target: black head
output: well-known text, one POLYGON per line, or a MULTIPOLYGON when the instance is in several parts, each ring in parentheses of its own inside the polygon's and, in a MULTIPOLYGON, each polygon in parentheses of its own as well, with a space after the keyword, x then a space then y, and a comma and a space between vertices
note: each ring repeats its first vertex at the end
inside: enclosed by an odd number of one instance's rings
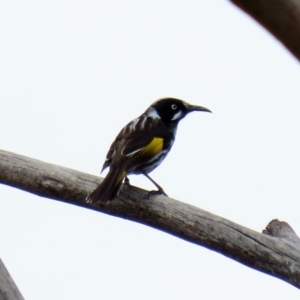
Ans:
POLYGON ((153 108, 162 120, 168 122, 177 122, 184 118, 187 114, 193 111, 200 111, 211 112, 210 110, 204 107, 199 106, 191 105, 181 100, 174 98, 164 98, 154 102, 151 106, 151 108, 153 108))

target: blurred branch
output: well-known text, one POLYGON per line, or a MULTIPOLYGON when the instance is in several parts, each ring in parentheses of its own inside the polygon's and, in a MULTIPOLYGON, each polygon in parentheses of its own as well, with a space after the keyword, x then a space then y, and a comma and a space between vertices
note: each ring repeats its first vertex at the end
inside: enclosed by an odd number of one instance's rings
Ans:
POLYGON ((143 200, 145 191, 131 186, 125 190, 121 189, 118 199, 110 203, 88 204, 85 201, 86 196, 92 191, 101 180, 97 177, 73 170, 12 153, 0 150, 0 183, 6 184, 40 196, 65 202, 144 224, 173 235, 177 237, 202 246, 222 254, 250 267, 281 279, 295 286, 300 288, 300 240, 288 224, 277 220, 272 221, 267 227, 262 234, 246 228, 193 206, 164 196, 159 196, 151 200, 143 200))
POLYGON ((252 17, 263 26, 289 49, 292 54, 300 61, 300 0, 262 0, 258 1, 248 0, 229 0, 252 17))
POLYGON ((0 260, 0 299, 3 300, 24 300, 24 299, 13 280, 7 270, 1 259, 0 260))

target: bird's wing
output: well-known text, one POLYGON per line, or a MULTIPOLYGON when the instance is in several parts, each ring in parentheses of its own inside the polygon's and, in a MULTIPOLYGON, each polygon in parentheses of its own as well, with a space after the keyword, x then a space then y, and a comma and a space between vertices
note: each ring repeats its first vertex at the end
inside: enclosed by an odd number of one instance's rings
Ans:
POLYGON ((151 156, 156 154, 162 150, 164 145, 164 136, 158 131, 155 132, 151 131, 142 131, 140 132, 135 132, 129 135, 124 143, 122 143, 121 155, 128 158, 135 156, 144 155, 151 156))
POLYGON ((116 160, 122 160, 122 158, 128 159, 132 157, 145 156, 151 156, 156 154, 164 148, 165 144, 164 140, 169 140, 170 137, 172 137, 172 133, 168 130, 166 128, 164 124, 155 120, 152 120, 151 125, 141 130, 126 130, 130 125, 131 123, 124 127, 118 135, 115 140, 112 144, 107 154, 106 159, 104 163, 102 171, 109 166, 116 156, 116 160))

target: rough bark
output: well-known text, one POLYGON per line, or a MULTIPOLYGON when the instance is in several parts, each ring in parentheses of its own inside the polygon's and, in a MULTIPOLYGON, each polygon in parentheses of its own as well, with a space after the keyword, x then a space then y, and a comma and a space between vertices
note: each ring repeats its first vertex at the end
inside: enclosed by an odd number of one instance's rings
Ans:
POLYGON ((300 60, 300 0, 261 0, 257 1, 249 0, 229 0, 251 16, 272 34, 299 60, 300 60))
POLYGON ((65 202, 144 224, 163 231, 190 242, 209 248, 250 267, 281 279, 295 286, 300 288, 300 240, 287 223, 274 220, 267 226, 263 233, 259 233, 212 214, 197 207, 162 196, 149 200, 142 199, 146 191, 133 187, 122 189, 117 199, 111 203, 87 204, 84 199, 94 189, 101 179, 95 176, 33 159, 12 153, 0 150, 0 183, 6 184, 40 196, 65 202))
POLYGON ((24 299, 13 280, 7 270, 1 259, 0 260, 0 300, 24 300, 24 299))

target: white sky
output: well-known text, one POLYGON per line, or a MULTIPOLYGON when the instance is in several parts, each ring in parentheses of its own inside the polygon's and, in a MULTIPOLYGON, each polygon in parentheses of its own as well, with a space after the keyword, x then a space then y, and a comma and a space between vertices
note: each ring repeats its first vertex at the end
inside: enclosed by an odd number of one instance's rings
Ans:
MULTIPOLYGON (((139 115, 156 99, 165 96, 173 96, 211 109, 213 114, 195 113, 188 116, 179 126, 176 142, 169 156, 151 175, 171 197, 197 206, 260 232, 273 217, 286 221, 300 234, 299 201, 300 150, 299 135, 299 64, 276 40, 250 18, 225 0, 188 2, 157 1, 87 2, 26 2, 0 1, 0 71, 1 135, 0 148, 93 174, 99 174, 107 151, 115 136, 126 123, 139 115)), ((299 299, 299 291, 287 283, 248 268, 219 254, 142 225, 69 205, 37 197, 6 186, 0 186, 0 256, 26 299, 34 300, 121 299, 299 299)), ((152 184, 141 176, 131 176, 131 184, 152 190, 152 184)))

